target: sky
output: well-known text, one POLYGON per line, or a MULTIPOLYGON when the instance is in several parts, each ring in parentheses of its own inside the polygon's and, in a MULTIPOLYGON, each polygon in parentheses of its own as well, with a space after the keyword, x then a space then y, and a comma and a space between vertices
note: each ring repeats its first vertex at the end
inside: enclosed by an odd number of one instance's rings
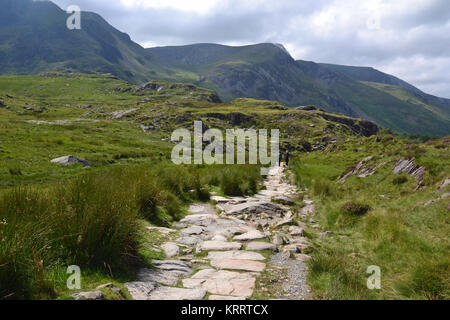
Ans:
POLYGON ((396 76, 416 86, 425 92, 450 99, 450 0, 297 0, 95 0, 52 0, 65 10, 69 5, 77 5, 84 11, 92 11, 98 13, 116 28, 129 34, 134 41, 146 47, 203 43, 218 43, 228 45, 243 45, 270 42, 283 44, 295 59, 350 65, 371 66, 379 70, 396 76))

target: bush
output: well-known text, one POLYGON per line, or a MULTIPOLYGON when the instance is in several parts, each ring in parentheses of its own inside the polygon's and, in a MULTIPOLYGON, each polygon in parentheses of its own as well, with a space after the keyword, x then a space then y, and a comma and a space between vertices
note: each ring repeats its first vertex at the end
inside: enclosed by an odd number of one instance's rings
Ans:
POLYGON ((226 195, 231 196, 237 196, 252 195, 257 193, 260 181, 262 180, 260 173, 260 168, 257 166, 240 166, 238 167, 232 167, 225 169, 222 175, 221 180, 221 186, 222 190, 226 195))
POLYGON ((8 170, 11 175, 22 175, 22 173, 20 169, 16 168, 9 168, 8 170))
POLYGON ((395 185, 400 185, 406 183, 408 181, 408 177, 405 175, 401 175, 396 177, 395 177, 392 182, 395 185))
POLYGON ((341 211, 342 213, 354 216, 361 216, 365 214, 371 210, 371 206, 357 202, 351 201, 346 203, 341 207, 341 211))
POLYGON ((332 187, 330 182, 324 179, 322 179, 318 178, 313 181, 313 185, 312 186, 314 195, 322 197, 327 197, 332 195, 333 191, 332 187))

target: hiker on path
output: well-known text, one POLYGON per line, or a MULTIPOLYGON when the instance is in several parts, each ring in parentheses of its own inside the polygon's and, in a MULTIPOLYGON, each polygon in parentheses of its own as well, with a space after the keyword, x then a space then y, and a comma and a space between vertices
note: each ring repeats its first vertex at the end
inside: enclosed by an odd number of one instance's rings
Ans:
POLYGON ((281 150, 278 154, 278 161, 280 167, 281 165, 282 155, 281 150))
POLYGON ((289 164, 290 154, 288 150, 285 155, 285 161, 287 167, 289 164))

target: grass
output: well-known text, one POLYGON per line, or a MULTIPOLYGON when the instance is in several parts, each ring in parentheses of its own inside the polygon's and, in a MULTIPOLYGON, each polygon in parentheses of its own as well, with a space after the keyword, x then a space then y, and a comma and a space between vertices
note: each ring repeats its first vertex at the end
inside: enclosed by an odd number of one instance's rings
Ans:
POLYGON ((244 170, 258 172, 258 168, 220 167, 191 168, 177 166, 166 163, 154 166, 144 165, 133 168, 112 168, 101 172, 89 173, 61 182, 55 183, 44 189, 32 186, 16 188, 4 192, 0 200, 0 236, 2 240, 0 244, 0 297, 13 299, 48 298, 55 298, 62 281, 61 270, 70 265, 78 265, 86 273, 97 273, 120 277, 124 272, 129 273, 133 266, 148 262, 154 258, 162 258, 161 254, 157 254, 147 243, 152 240, 142 233, 145 220, 158 225, 168 225, 184 216, 186 203, 200 200, 196 188, 204 188, 215 179, 207 173, 218 172, 223 177, 225 172, 239 177, 239 184, 244 186, 246 177, 233 172, 244 170))
POLYGON ((316 298, 335 299, 450 299, 450 270, 448 229, 448 201, 442 200, 424 208, 423 204, 427 201, 436 198, 445 191, 438 192, 437 188, 450 174, 448 144, 443 149, 434 147, 443 143, 439 140, 425 143, 415 143, 396 137, 377 137, 352 139, 346 143, 338 144, 331 150, 303 155, 292 164, 298 186, 308 189, 317 206, 317 214, 315 218, 324 229, 334 231, 333 235, 327 238, 314 240, 318 249, 312 254, 313 260, 309 263, 310 269, 309 280, 316 298), (415 154, 417 163, 422 164, 428 169, 424 182, 426 189, 415 191, 418 182, 413 178, 405 175, 393 175, 392 170, 393 166, 400 157, 408 157, 411 149, 421 150, 415 154), (366 178, 352 176, 343 184, 337 180, 360 161, 370 155, 374 156, 373 165, 385 162, 373 175, 366 178), (372 264, 381 267, 381 290, 369 290, 366 286, 366 268, 372 264))
POLYGON ((300 187, 306 187, 318 206, 318 220, 324 229, 335 231, 331 239, 315 237, 313 229, 306 229, 319 249, 314 251, 310 280, 317 297, 341 299, 373 298, 377 299, 448 298, 448 213, 445 200, 423 208, 421 204, 438 197, 436 186, 449 175, 448 143, 444 140, 429 142, 408 141, 388 132, 367 139, 356 135, 355 128, 344 124, 345 115, 325 120, 326 113, 286 109, 276 102, 239 99, 230 103, 212 103, 203 98, 210 93, 194 87, 178 86, 159 91, 149 89, 136 95, 136 87, 119 80, 97 75, 59 76, 54 77, 22 76, 0 76, 0 98, 9 108, 0 109, 0 299, 40 299, 69 298, 72 293, 65 286, 67 265, 76 264, 82 268, 83 289, 93 289, 98 285, 110 282, 120 285, 135 278, 138 266, 150 266, 151 260, 165 257, 155 246, 173 238, 146 229, 147 226, 169 226, 186 214, 187 204, 196 201, 209 201, 211 191, 223 196, 250 195, 257 192, 261 181, 260 166, 195 165, 178 167, 170 163, 170 133, 177 128, 192 129, 193 120, 201 119, 206 127, 225 130, 231 128, 280 129, 281 150, 290 149, 294 161, 290 166, 300 187), (415 178, 402 175, 392 177, 391 166, 401 157, 415 159, 416 163, 426 167, 425 190, 415 192, 415 178), (387 163, 372 176, 362 179, 352 176, 342 185, 336 180, 368 155, 375 155, 369 164, 387 163), (382 291, 365 290, 365 270, 368 265, 379 265, 382 269, 382 291), (50 159, 70 154, 91 162, 91 167, 56 165, 50 159), (362 215, 353 216, 343 213, 341 209, 348 202, 370 206, 371 210, 362 215), (111 112, 139 108, 123 119, 112 119, 111 112), (305 146, 313 147, 322 146, 325 151, 306 153, 305 146), (151 125, 156 128, 145 133, 139 125, 151 125), (23 107, 46 108, 41 112, 29 111, 23 107), (358 259, 348 258, 349 253, 358 253, 358 259), (325 140, 337 140, 332 145, 325 140))

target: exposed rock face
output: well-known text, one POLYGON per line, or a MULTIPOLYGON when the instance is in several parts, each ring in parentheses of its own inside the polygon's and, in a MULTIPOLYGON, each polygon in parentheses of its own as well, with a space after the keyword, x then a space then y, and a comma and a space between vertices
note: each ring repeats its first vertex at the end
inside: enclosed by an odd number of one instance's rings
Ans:
POLYGON ((140 109, 138 108, 130 108, 132 109, 125 110, 121 110, 113 112, 110 114, 114 117, 112 119, 116 120, 121 119, 125 116, 130 114, 140 109))
POLYGON ((243 213, 249 213, 256 214, 264 212, 272 215, 285 210, 277 205, 267 201, 259 201, 257 202, 250 202, 234 205, 230 207, 225 209, 226 214, 231 215, 237 215, 243 213))
POLYGON ((68 165, 76 164, 77 163, 81 163, 85 166, 90 166, 91 164, 91 163, 85 160, 82 160, 73 156, 74 155, 67 155, 69 156, 65 156, 58 158, 52 159, 51 162, 54 163, 68 165))
POLYGON ((213 259, 227 259, 246 260, 254 260, 261 261, 266 260, 264 256, 258 253, 249 251, 227 251, 223 252, 209 252, 208 256, 207 258, 212 260, 213 259))
POLYGON ((301 107, 296 107, 295 110, 311 111, 314 111, 318 109, 314 106, 299 106, 301 107))
POLYGON ((340 183, 345 183, 345 182, 350 176, 355 175, 356 175, 361 178, 365 178, 370 176, 374 174, 375 172, 386 164, 386 162, 383 162, 379 164, 369 164, 369 162, 373 159, 373 155, 368 157, 360 161, 356 166, 356 167, 349 169, 351 170, 339 179, 340 183))
POLYGON ((450 196, 450 192, 448 192, 441 195, 441 196, 436 199, 432 200, 429 201, 424 204, 424 207, 426 207, 433 204, 434 203, 441 200, 446 198, 450 196))
POLYGON ((212 118, 220 119, 221 120, 230 122, 231 125, 238 126, 244 124, 246 125, 244 126, 250 126, 256 123, 253 117, 237 112, 232 112, 230 113, 207 113, 206 116, 212 118))
POLYGON ((412 176, 420 183, 423 179, 425 172, 425 167, 419 166, 415 163, 414 159, 409 160, 407 159, 400 159, 396 164, 393 169, 393 173, 396 174, 402 173, 406 173, 412 176))
POLYGON ((375 123, 365 120, 356 121, 356 120, 349 118, 340 117, 325 113, 316 113, 323 118, 327 120, 343 124, 348 126, 356 133, 358 133, 366 137, 369 137, 378 133, 379 128, 375 123))
POLYGON ((449 184, 450 186, 450 178, 446 178, 445 180, 437 190, 438 192, 443 191, 449 184))

